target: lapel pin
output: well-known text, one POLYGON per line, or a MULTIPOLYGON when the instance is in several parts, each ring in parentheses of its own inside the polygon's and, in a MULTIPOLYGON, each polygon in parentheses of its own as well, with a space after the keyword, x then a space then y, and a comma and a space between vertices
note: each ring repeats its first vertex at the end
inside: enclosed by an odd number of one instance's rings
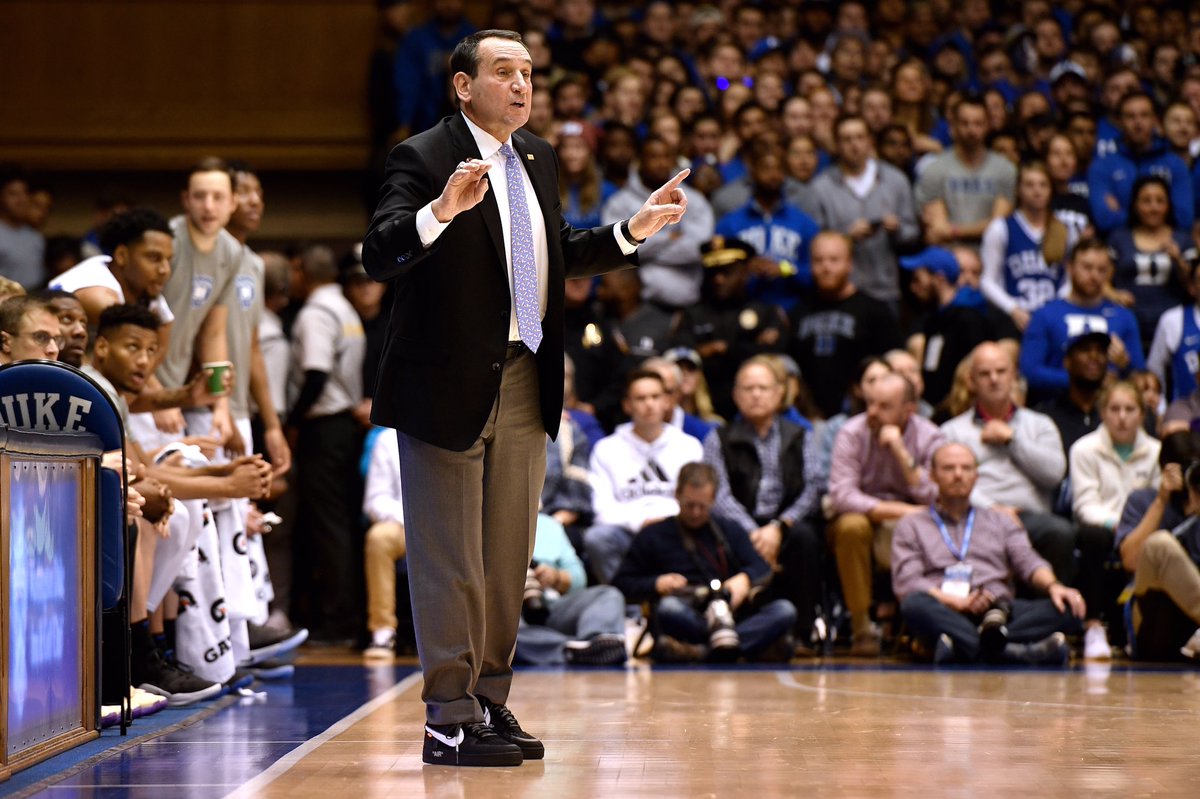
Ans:
POLYGON ((526 156, 529 161, 532 161, 536 159, 532 153, 527 153, 527 156, 526 156))

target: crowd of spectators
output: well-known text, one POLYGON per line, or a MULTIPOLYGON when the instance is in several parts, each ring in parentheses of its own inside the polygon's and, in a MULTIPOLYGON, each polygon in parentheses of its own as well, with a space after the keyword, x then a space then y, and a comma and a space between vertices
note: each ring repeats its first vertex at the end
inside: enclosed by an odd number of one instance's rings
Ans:
MULTIPOLYGON (((640 268, 567 284, 565 412, 556 440, 548 440, 548 473, 517 659, 534 663, 610 663, 624 661, 627 606, 648 603, 656 658, 810 656, 833 644, 870 657, 905 627, 935 661, 1061 662, 1064 633, 1082 633, 1085 657, 1110 658, 1113 643, 1138 657, 1190 657, 1200 652, 1200 551, 1192 524, 1199 510, 1200 352, 1200 9, 1174 2, 919 0, 691 3, 528 0, 495 4, 484 24, 521 31, 533 62, 534 104, 528 127, 557 148, 564 218, 578 227, 621 221, 676 172, 689 167, 687 215, 639 248, 640 268)), ((99 373, 128 404, 144 496, 157 497, 160 546, 138 544, 150 593, 134 615, 136 656, 159 670, 187 666, 171 701, 190 701, 311 630, 313 643, 367 643, 367 657, 389 657, 404 640, 394 577, 406 551, 394 436, 368 424, 374 391, 421 391, 419 386, 376 386, 374 369, 387 335, 388 289, 368 279, 357 254, 316 246, 255 253, 265 190, 250 166, 208 160, 185 176, 182 215, 171 220, 112 196, 101 200, 95 229, 55 238, 52 191, 13 166, 0 176, 0 294, 41 297, 0 305, 1 358, 58 357, 99 373), (253 569, 220 568, 226 596, 246 595, 232 631, 187 631, 231 653, 219 670, 178 642, 187 606, 205 571, 186 560, 213 515, 215 542, 239 529, 258 541, 253 569), (230 362, 228 395, 202 390, 222 362, 230 362)), ((446 56, 473 25, 461 0, 434 0, 427 20, 410 3, 380 0, 381 41, 371 60, 372 159, 367 184, 390 146, 450 113, 446 56)))

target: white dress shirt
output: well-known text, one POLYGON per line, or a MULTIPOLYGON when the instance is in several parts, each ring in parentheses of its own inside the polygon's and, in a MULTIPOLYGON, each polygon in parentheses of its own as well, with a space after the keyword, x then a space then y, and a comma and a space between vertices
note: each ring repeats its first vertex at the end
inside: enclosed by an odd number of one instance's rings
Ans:
MULTIPOLYGON (((502 226, 510 294, 512 298, 513 281, 508 183, 505 158, 500 151, 503 144, 462 114, 480 152, 481 160, 492 165, 486 176, 491 184, 489 190, 496 200, 502 226)), ((522 160, 520 167, 530 219, 536 269, 538 278, 540 315, 544 317, 547 305, 549 259, 545 219, 521 155, 518 151, 517 158, 522 160)), ((423 246, 430 247, 451 223, 440 222, 432 213, 432 201, 417 212, 416 227, 423 246)), ((633 254, 638 244, 626 240, 617 225, 613 228, 616 241, 625 255, 633 254)), ((515 302, 510 305, 510 325, 508 337, 509 342, 520 341, 515 302)), ((511 136, 506 143, 512 147, 511 136)))

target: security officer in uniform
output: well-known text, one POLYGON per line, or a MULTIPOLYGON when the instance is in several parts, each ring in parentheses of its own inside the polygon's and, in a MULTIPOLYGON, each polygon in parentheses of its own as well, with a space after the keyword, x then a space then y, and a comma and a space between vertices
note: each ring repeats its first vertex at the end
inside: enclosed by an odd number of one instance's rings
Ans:
POLYGON ((737 412, 732 399, 732 391, 737 370, 744 361, 758 354, 785 352, 788 324, 785 313, 775 304, 748 299, 746 289, 752 260, 758 256, 751 245, 739 239, 717 235, 701 246, 704 276, 700 303, 679 312, 674 320, 675 344, 695 349, 701 356, 715 411, 724 418, 732 419, 737 412))

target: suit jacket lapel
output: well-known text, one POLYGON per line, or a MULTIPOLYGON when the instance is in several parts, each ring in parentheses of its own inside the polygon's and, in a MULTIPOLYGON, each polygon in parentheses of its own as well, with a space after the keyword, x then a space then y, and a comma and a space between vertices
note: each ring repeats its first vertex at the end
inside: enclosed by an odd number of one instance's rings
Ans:
MULTIPOLYGON (((483 218, 503 271, 507 272, 507 254, 505 249, 502 226, 497 203, 494 197, 494 187, 489 184, 489 190, 477 207, 483 218)), ((451 118, 450 126, 456 154, 461 159, 481 159, 481 153, 460 112, 456 112, 451 118)))

